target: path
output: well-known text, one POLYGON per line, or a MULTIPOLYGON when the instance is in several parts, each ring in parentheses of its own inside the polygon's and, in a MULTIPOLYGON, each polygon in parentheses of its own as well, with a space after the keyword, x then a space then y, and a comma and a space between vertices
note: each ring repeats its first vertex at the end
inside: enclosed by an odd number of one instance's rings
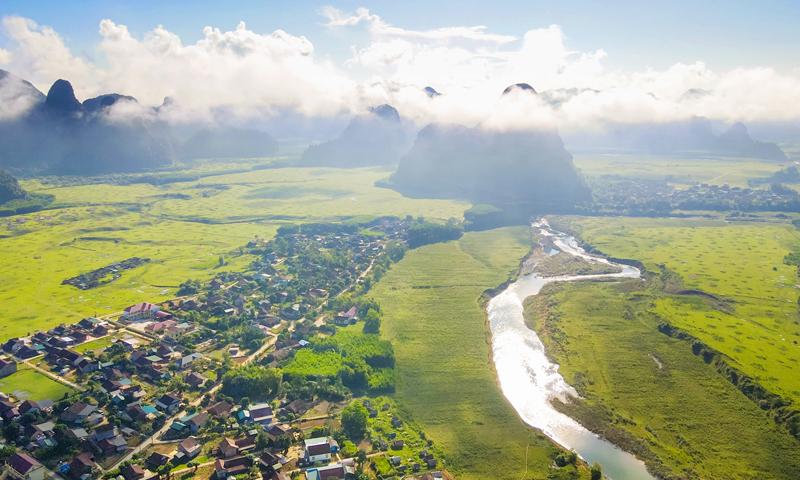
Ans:
MULTIPOLYGON (((86 391, 86 389, 57 375, 56 375, 29 362, 29 360, 23 360, 24 364, 33 369, 58 382, 68 386, 82 392, 86 391)), ((40 356, 35 358, 41 358, 40 356)))
POLYGON ((752 163, 745 166, 719 176, 705 182, 700 182, 709 184, 721 178, 734 173, 742 170, 752 165, 752 163))

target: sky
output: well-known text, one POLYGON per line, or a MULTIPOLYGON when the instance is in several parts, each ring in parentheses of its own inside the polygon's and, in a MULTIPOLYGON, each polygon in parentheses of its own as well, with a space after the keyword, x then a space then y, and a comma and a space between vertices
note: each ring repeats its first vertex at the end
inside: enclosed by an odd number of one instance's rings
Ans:
POLYGON ((701 115, 726 121, 796 120, 800 112, 800 1, 671 1, 567 2, 469 1, 341 2, 333 3, 257 1, 126 1, 118 0, 58 1, 4 0, 0 5, 0 67, 31 81, 44 92, 58 77, 71 80, 80 99, 113 91, 132 95, 147 105, 159 105, 169 95, 180 105, 171 111, 176 122, 189 117, 248 119, 291 111, 311 117, 357 113, 374 104, 390 103, 416 122, 438 121, 476 123, 509 107, 509 124, 552 123, 562 128, 586 128, 606 119, 618 122, 667 121, 701 115), (530 100, 531 105, 498 105, 498 95, 509 83, 528 82, 539 91, 562 91, 554 104, 553 98, 530 100), (446 94, 432 102, 420 89, 429 85, 446 94))

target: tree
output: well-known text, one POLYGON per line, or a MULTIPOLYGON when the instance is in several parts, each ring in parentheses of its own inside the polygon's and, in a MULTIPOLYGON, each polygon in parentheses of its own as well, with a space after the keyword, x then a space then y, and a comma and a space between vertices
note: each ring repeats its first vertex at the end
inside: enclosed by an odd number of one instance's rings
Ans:
POLYGON ((591 476, 591 480, 601 480, 602 478, 602 465, 595 461, 590 470, 591 476))
POLYGON ((381 323, 380 315, 377 311, 373 309, 369 309, 365 318, 365 323, 363 329, 363 333, 374 334, 378 334, 380 329, 381 323))
POLYGON ((341 422, 345 434, 352 440, 361 440, 366 433, 367 428, 368 410, 360 403, 354 402, 343 409, 341 422))
POLYGON ((187 463, 187 467, 193 468, 193 472, 195 472, 200 464, 199 462, 195 460, 192 460, 187 463))

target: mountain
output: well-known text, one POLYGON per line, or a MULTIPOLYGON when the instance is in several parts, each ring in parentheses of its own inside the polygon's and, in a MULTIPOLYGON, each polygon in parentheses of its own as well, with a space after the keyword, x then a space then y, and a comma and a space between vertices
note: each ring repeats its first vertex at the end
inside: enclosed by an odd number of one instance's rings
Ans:
POLYGON ((86 100, 81 104, 87 113, 94 114, 102 112, 106 107, 110 107, 119 101, 139 102, 134 97, 122 95, 114 93, 115 94, 107 94, 86 100))
POLYGON ((397 110, 388 104, 370 108, 367 113, 354 117, 339 138, 330 141, 310 146, 302 155, 299 165, 304 166, 347 168, 395 164, 407 149, 405 134, 397 110))
POLYGON ((181 149, 181 157, 185 159, 226 158, 251 158, 271 156, 278 152, 278 144, 269 134, 255 130, 228 128, 224 128, 216 130, 202 129, 185 141, 181 149))
POLYGON ((431 98, 434 98, 438 96, 441 96, 442 94, 438 92, 433 88, 429 86, 424 88, 424 92, 431 98))
POLYGON ((19 185, 18 180, 4 169, 0 167, 0 204, 2 204, 12 200, 23 199, 27 198, 28 194, 19 185))
POLYGON ((76 97, 72 86, 67 80, 56 80, 43 100, 28 88, 28 95, 34 100, 30 108, 14 117, 0 120, 0 164, 24 169, 43 170, 57 174, 96 174, 116 172, 135 172, 166 165, 173 161, 175 140, 167 124, 159 121, 153 111, 142 106, 132 97, 115 94, 105 95, 81 102, 76 97))
POLYGON ((568 136, 566 140, 570 147, 585 150, 598 150, 641 151, 656 155, 713 155, 781 161, 787 161, 785 153, 774 143, 756 141, 751 138, 745 126, 741 123, 735 124, 718 136, 713 133, 711 122, 705 117, 694 117, 684 121, 623 125, 619 124, 608 126, 598 134, 589 134, 581 132, 568 136))
MULTIPOLYGON (((572 156, 564 147, 563 141, 555 130, 532 129, 500 131, 479 126, 472 128, 459 125, 430 124, 421 130, 412 148, 401 160, 396 173, 390 179, 393 187, 402 193, 415 196, 468 198, 475 203, 489 203, 497 205, 524 203, 531 209, 542 211, 561 211, 591 198, 589 190, 580 178, 572 162, 572 156)), ((535 90, 514 84, 505 91, 520 90, 535 96, 535 90)))
POLYGON ((30 83, 15 75, 4 70, 0 70, 0 122, 4 119, 15 117, 27 111, 32 107, 45 101, 46 96, 30 83))

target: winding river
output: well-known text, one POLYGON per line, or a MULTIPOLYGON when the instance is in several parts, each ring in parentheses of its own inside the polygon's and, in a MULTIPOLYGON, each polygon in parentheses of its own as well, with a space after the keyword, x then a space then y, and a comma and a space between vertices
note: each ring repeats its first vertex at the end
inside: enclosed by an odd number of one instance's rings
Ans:
MULTIPOLYGON (((493 356, 502 392, 526 423, 540 430, 551 439, 566 448, 575 450, 579 456, 591 464, 596 461, 603 465, 603 473, 613 480, 656 480, 646 470, 644 464, 632 455, 621 450, 586 429, 573 419, 555 410, 550 403, 551 397, 566 400, 568 396, 578 396, 575 391, 558 372, 559 366, 549 361, 542 343, 536 333, 526 326, 523 316, 523 302, 526 297, 537 294, 546 283, 557 281, 571 281, 592 278, 623 277, 639 278, 640 272, 632 267, 618 265, 623 271, 615 274, 540 278, 535 273, 522 276, 505 290, 490 301, 487 309, 491 327, 493 356)), ((617 265, 603 259, 593 257, 577 246, 573 238, 567 235, 552 231, 546 223, 540 223, 533 226, 540 229, 542 234, 552 237, 554 247, 561 251, 592 261, 617 265)))

